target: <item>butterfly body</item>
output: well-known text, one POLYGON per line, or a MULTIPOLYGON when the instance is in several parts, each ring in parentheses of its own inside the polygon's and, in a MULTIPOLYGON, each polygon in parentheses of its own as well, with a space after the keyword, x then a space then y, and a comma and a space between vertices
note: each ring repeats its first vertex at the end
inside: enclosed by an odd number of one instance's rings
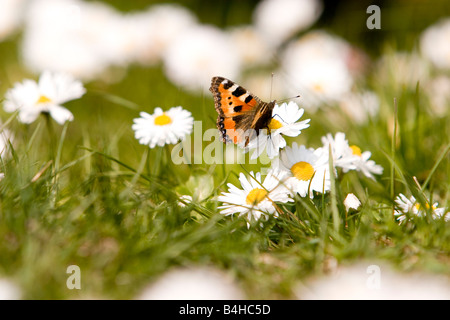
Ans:
POLYGON ((244 143, 245 147, 251 139, 258 135, 261 129, 267 129, 272 117, 272 111, 275 105, 275 100, 268 103, 261 100, 247 90, 232 81, 222 77, 213 77, 211 83, 210 91, 213 93, 216 111, 219 115, 216 123, 217 127, 221 133, 223 141, 238 144, 244 143))

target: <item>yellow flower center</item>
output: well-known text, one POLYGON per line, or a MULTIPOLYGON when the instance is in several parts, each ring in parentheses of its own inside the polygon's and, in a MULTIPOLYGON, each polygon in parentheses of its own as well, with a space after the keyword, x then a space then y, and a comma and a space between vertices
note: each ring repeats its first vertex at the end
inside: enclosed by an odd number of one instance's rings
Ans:
POLYGON ((361 156, 362 155, 361 150, 358 146, 354 145, 350 146, 351 149, 353 154, 359 156, 361 156))
POLYGON ((284 126, 283 125, 280 121, 279 121, 274 118, 272 118, 268 125, 269 130, 276 130, 284 126))
POLYGON ((246 200, 247 204, 252 205, 256 205, 264 199, 267 195, 267 191, 263 189, 257 188, 255 188, 249 192, 246 198, 246 200))
POLYGON ((38 104, 52 102, 50 101, 52 100, 47 97, 43 95, 41 95, 36 103, 38 104))
POLYGON ((156 125, 162 126, 165 125, 172 123, 172 119, 164 113, 163 114, 156 117, 155 116, 154 123, 156 125))
POLYGON ((295 177, 299 180, 303 181, 307 181, 311 179, 313 177, 314 173, 314 169, 312 165, 307 162, 301 161, 295 164, 291 167, 291 171, 294 177, 295 177))
MULTIPOLYGON (((419 203, 417 203, 413 206, 419 211, 421 211, 423 208, 421 204, 419 203)), ((427 202, 426 205, 426 209, 430 209, 430 205, 427 202)), ((436 206, 433 206, 431 207, 434 211, 436 208, 436 206)))

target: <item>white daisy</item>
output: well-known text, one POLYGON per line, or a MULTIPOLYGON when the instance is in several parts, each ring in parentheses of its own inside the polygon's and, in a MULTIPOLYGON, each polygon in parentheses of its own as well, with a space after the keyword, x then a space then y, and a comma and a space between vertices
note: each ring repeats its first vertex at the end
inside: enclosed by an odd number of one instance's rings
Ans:
POLYGON ((247 147, 249 151, 255 149, 250 159, 255 159, 259 157, 265 149, 270 160, 279 155, 279 149, 286 147, 286 141, 283 136, 297 137, 303 129, 308 128, 310 119, 297 122, 304 115, 304 109, 299 107, 295 102, 292 101, 288 103, 284 103, 280 105, 276 104, 272 112, 272 118, 269 124, 269 130, 261 130, 258 136, 250 141, 247 147))
POLYGON ((157 145, 161 147, 167 144, 174 144, 192 132, 194 119, 189 111, 185 110, 180 106, 174 107, 165 112, 159 107, 155 108, 153 116, 145 112, 140 113, 141 118, 135 118, 132 128, 135 132, 135 138, 138 139, 141 144, 147 145, 151 148, 153 148, 157 145))
MULTIPOLYGON (((426 204, 427 208, 426 211, 419 202, 418 203, 413 195, 409 199, 401 193, 395 198, 395 203, 397 204, 398 210, 394 210, 394 214, 400 222, 405 221, 407 213, 411 213, 419 217, 424 216, 425 212, 430 209, 428 203, 426 204)), ((445 208, 438 208, 438 203, 436 202, 431 206, 432 213, 432 217, 435 219, 441 218, 443 215, 446 222, 450 220, 450 212, 445 213, 445 208)))
POLYGON ((274 161, 274 166, 287 173, 287 177, 284 181, 284 183, 291 192, 296 193, 303 197, 307 195, 309 189, 309 196, 313 198, 313 191, 324 193, 323 192, 330 190, 330 179, 328 157, 327 153, 321 148, 315 149, 311 148, 307 149, 304 145, 299 146, 294 142, 291 147, 288 147, 280 153, 280 157, 274 161))
POLYGON ((371 152, 369 151, 362 152, 358 146, 354 145, 349 145, 344 133, 337 132, 334 139, 331 134, 328 134, 322 138, 324 152, 328 153, 329 147, 330 145, 333 155, 333 165, 336 167, 341 167, 344 173, 350 170, 354 170, 362 172, 367 177, 374 179, 376 178, 372 174, 383 174, 383 168, 372 160, 370 160, 371 152))
MULTIPOLYGON (((355 170, 362 172, 367 178, 375 179, 374 174, 381 175, 383 172, 383 167, 377 164, 372 160, 370 160, 371 152, 367 151, 361 152, 361 149, 355 145, 351 145, 350 147, 353 153, 353 154, 357 156, 357 160, 353 163, 356 168, 355 170)), ((346 172, 346 168, 342 171, 346 172)))
POLYGON ((219 208, 224 215, 231 215, 235 213, 245 217, 249 226, 252 221, 259 221, 261 218, 267 220, 269 216, 278 217, 278 212, 274 202, 279 202, 284 203, 293 201, 289 196, 289 191, 283 186, 282 181, 285 174, 281 172, 270 170, 263 183, 261 179, 261 172, 254 175, 252 171, 249 181, 242 172, 240 175, 239 180, 243 189, 240 189, 228 182, 229 192, 224 192, 218 197, 218 201, 224 203, 219 208))
POLYGON ((343 168, 346 171, 351 170, 355 170, 356 168, 355 162, 358 161, 358 156, 353 154, 353 150, 350 147, 348 141, 345 136, 345 133, 339 132, 333 137, 330 133, 325 136, 321 138, 323 145, 324 152, 329 152, 329 148, 331 147, 333 163, 334 166, 343 168))
POLYGON ((16 83, 13 88, 7 91, 5 95, 4 107, 5 111, 10 112, 19 111, 18 116, 20 121, 27 124, 32 123, 42 113, 48 113, 54 120, 60 124, 73 120, 73 114, 61 105, 68 101, 80 98, 86 91, 82 83, 71 76, 63 73, 52 73, 47 71, 41 75, 38 82, 27 79, 20 83, 16 83))

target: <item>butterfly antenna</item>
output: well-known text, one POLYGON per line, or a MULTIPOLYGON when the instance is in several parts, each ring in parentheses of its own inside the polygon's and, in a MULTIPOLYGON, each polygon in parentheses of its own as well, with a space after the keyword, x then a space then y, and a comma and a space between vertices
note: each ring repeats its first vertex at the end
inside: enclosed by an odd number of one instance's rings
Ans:
POLYGON ((271 75, 271 79, 270 94, 270 99, 269 99, 271 102, 272 98, 272 92, 273 86, 274 74, 272 71, 271 75))
POLYGON ((295 99, 298 98, 302 97, 300 96, 302 95, 298 95, 288 98, 276 101, 278 102, 282 102, 295 99))
MULTIPOLYGON (((274 78, 274 74, 272 71, 271 75, 271 79, 270 94, 270 101, 272 101, 272 94, 274 78)), ((276 101, 278 102, 282 102, 292 100, 298 98, 302 97, 301 96, 299 93, 298 95, 288 98, 276 101)))

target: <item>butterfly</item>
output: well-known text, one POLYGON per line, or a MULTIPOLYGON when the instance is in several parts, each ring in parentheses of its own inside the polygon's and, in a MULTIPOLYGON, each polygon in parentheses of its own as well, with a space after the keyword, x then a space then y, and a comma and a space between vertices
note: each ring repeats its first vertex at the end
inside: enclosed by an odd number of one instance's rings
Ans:
POLYGON ((232 142, 235 144, 247 146, 250 140, 259 134, 261 129, 267 129, 272 117, 272 112, 276 101, 274 100, 268 103, 263 101, 250 92, 234 82, 223 77, 212 77, 210 90, 214 96, 215 108, 219 115, 216 124, 221 136, 223 142, 232 142))

